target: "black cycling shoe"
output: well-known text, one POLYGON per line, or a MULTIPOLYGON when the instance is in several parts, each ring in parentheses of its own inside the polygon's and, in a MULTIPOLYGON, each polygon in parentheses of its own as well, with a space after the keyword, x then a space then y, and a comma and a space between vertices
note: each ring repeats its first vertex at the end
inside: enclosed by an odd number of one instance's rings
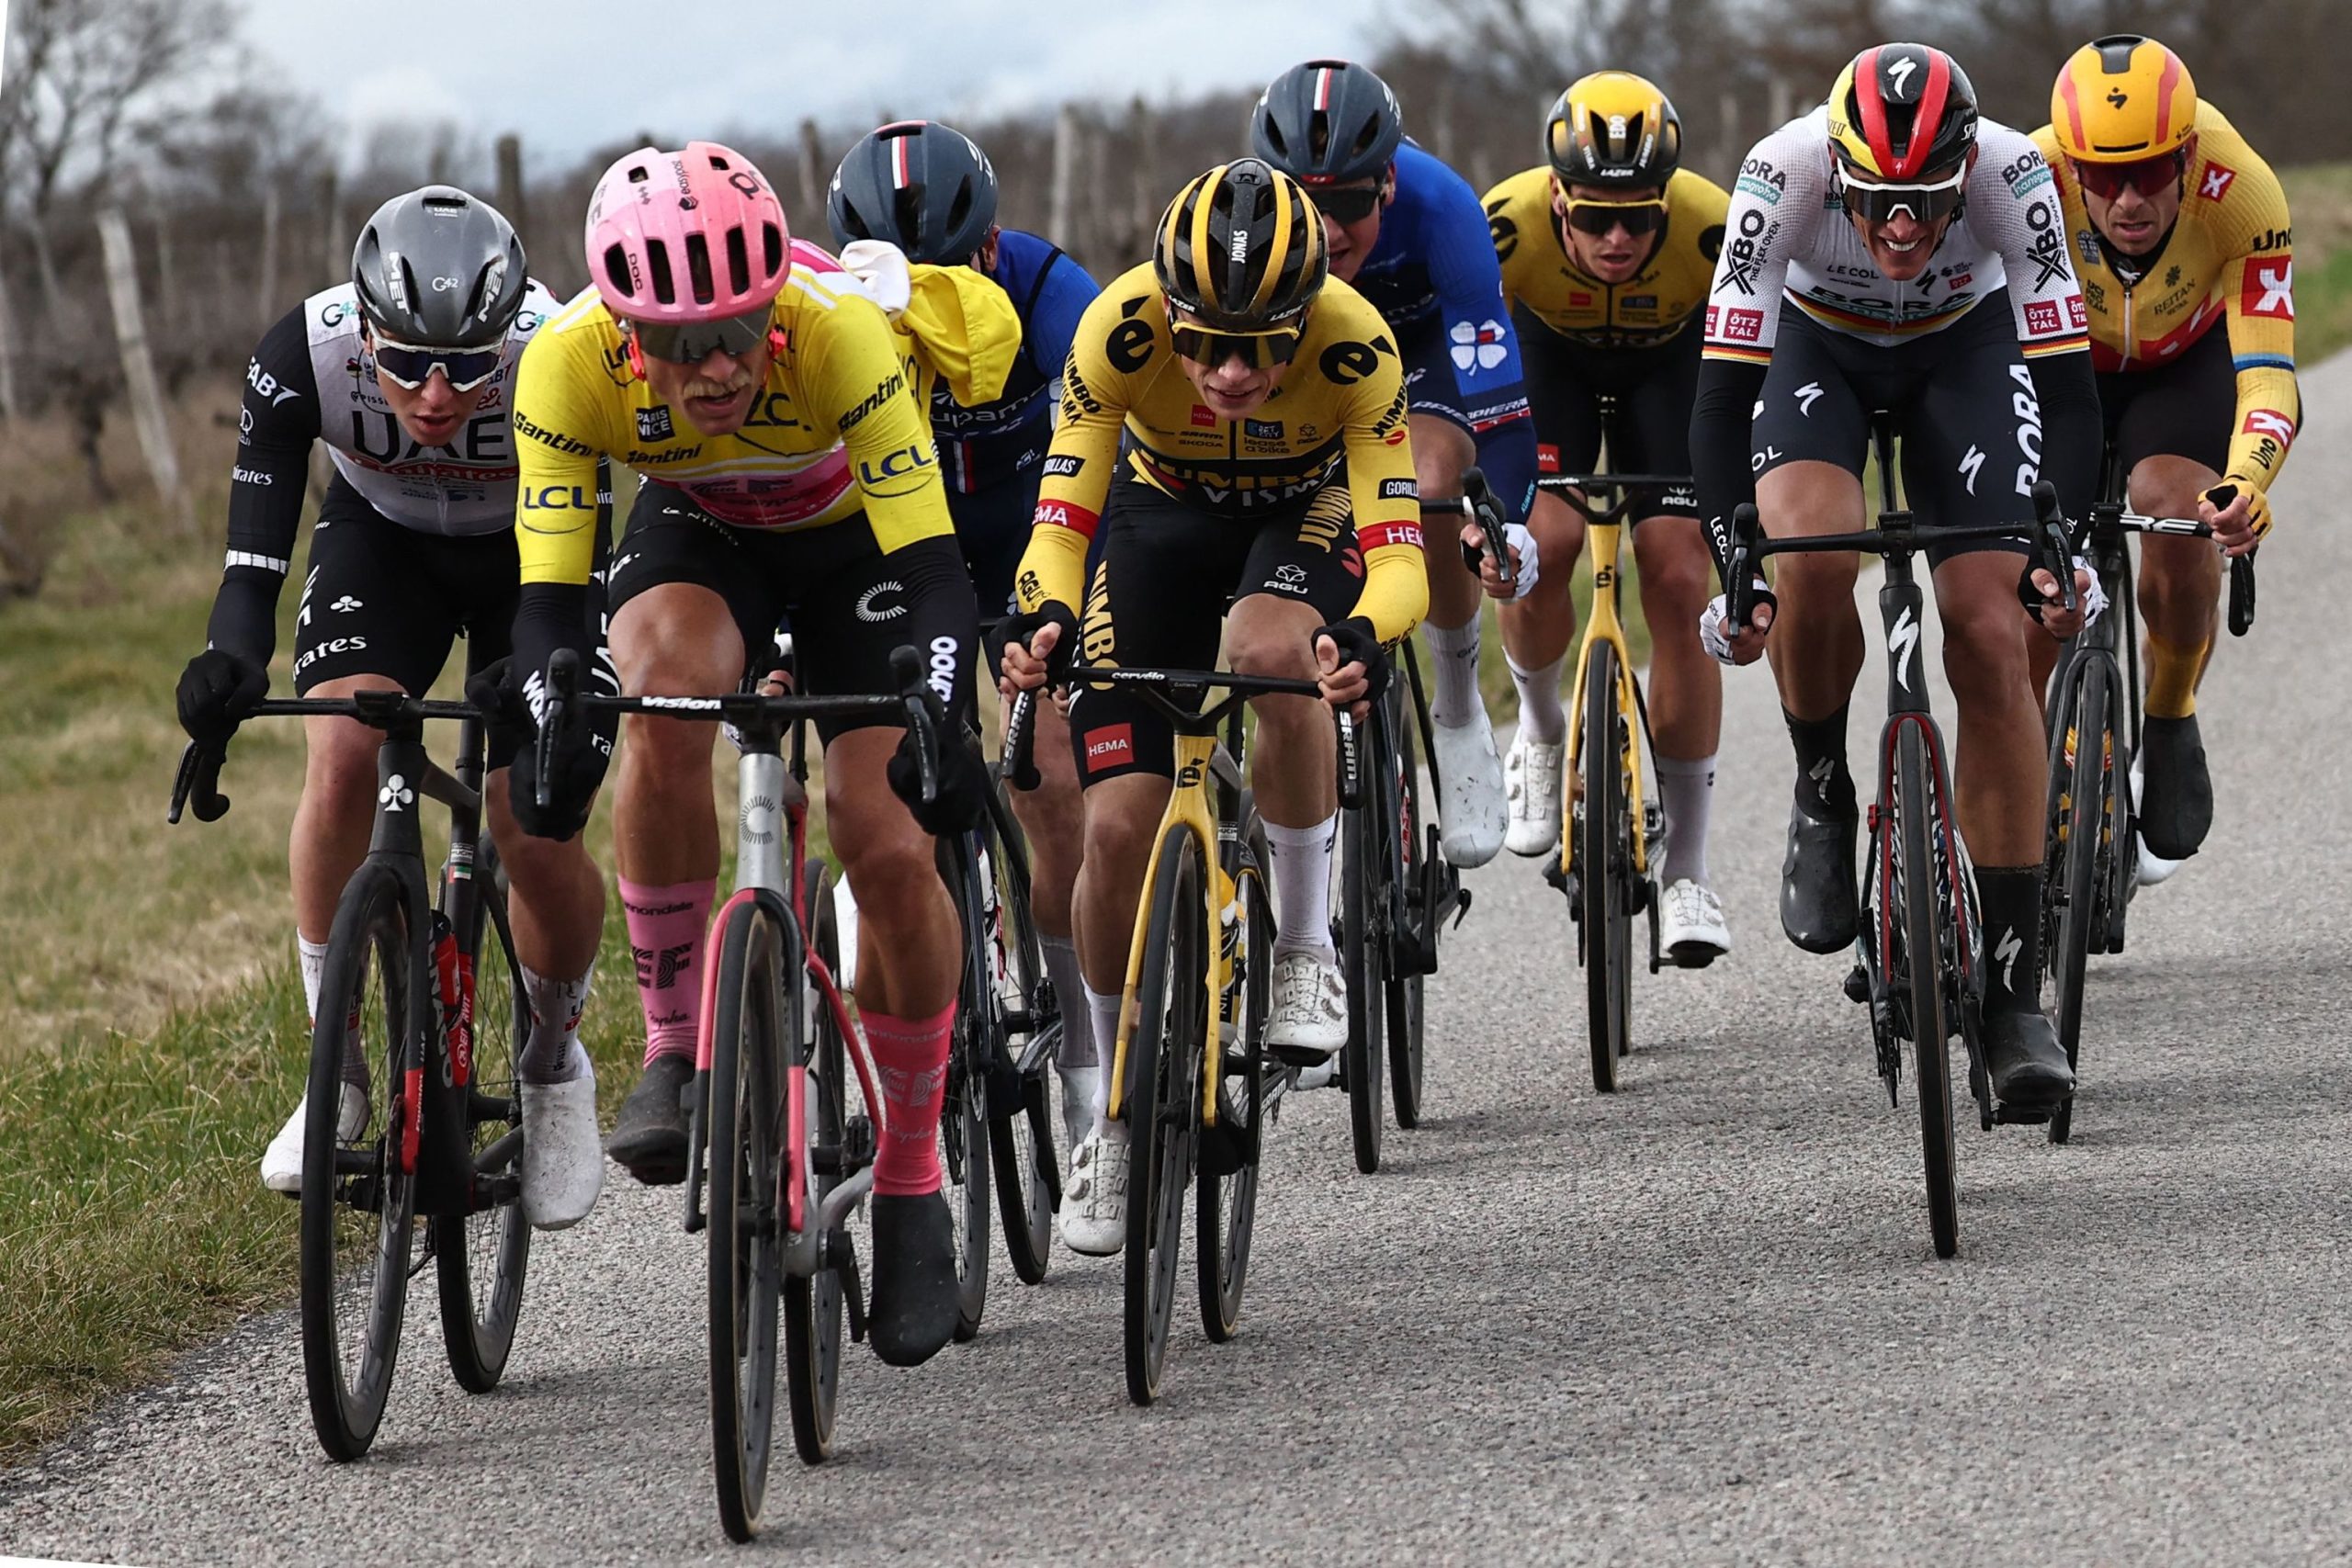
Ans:
POLYGON ((2137 824, 2150 852, 2165 860, 2183 860, 2196 853, 2211 828, 2213 809, 2211 783, 2195 715, 2178 718, 2146 717, 2142 728, 2141 756, 2144 773, 2137 824))
POLYGON ((647 1066, 621 1108, 613 1132, 605 1142, 605 1152, 644 1185, 675 1185, 684 1180, 688 1145, 687 1118, 682 1100, 695 1073, 692 1059, 682 1055, 663 1055, 647 1066))
POLYGON ((1799 803, 1792 809, 1780 908, 1785 934, 1799 948, 1817 953, 1838 953, 1853 945, 1859 931, 1855 849, 1857 817, 1816 818, 1799 803))
POLYGON ((950 1210, 943 1192, 916 1196, 876 1195, 872 1201, 872 1290, 868 1333, 876 1353, 887 1364, 909 1368, 926 1361, 950 1341, 958 1321, 957 1285, 950 1210))
POLYGON ((2002 1011, 1986 1012, 1983 1020, 1982 1045, 1995 1099, 2001 1106, 2020 1109, 2053 1109, 2074 1092, 2075 1077, 2051 1022, 2041 1011, 2002 1011))

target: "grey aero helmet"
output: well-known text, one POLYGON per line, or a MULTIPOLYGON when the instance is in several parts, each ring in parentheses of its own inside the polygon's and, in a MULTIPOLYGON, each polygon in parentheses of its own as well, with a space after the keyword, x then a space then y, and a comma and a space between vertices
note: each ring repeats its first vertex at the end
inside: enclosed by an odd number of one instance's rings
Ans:
POLYGON ((379 334, 400 344, 448 348, 484 348, 502 343, 521 309, 528 286, 525 251, 510 222, 494 208, 454 186, 431 184, 386 202, 370 217, 361 231, 353 256, 353 280, 361 311, 379 334))
POLYGON ((895 244, 913 262, 940 265, 962 264, 982 247, 994 222, 998 205, 998 178, 984 152, 968 137, 943 123, 911 120, 885 125, 863 138, 843 156, 828 191, 828 221, 837 245, 862 240, 884 240, 895 244))

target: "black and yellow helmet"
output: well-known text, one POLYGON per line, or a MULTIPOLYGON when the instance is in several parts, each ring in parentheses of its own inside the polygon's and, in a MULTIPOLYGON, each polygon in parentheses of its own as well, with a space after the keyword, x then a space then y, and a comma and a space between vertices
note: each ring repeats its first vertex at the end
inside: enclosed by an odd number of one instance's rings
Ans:
POLYGON ((2192 77, 2177 56, 2159 42, 2138 35, 2121 34, 2102 38, 2082 48, 2067 61, 2053 86, 2051 107, 2052 130, 2064 155, 2082 163, 2127 163, 2163 156, 2184 148, 2194 133, 2198 96, 2192 77))
POLYGON ((1155 278, 1171 301, 1212 327, 1241 333, 1294 324, 1314 300, 1329 273, 1328 247, 1321 217, 1299 184, 1259 158, 1248 157, 1216 166, 1188 183, 1169 206, 1157 227, 1153 257, 1155 278))
POLYGON ((1561 183, 1633 188, 1664 186, 1679 167, 1680 139, 1679 117, 1660 89, 1640 75, 1614 70, 1592 73, 1572 83, 1549 109, 1545 126, 1546 156, 1554 174, 1561 183))

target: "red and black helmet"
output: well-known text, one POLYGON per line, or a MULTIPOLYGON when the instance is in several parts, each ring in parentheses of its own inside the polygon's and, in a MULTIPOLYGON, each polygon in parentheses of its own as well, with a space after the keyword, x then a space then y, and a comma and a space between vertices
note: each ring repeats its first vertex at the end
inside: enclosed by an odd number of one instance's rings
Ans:
POLYGON ((1828 101, 1828 128, 1833 150, 1843 168, 1871 183, 1919 183, 1953 173, 1974 147, 1979 116, 1976 97, 1967 76, 1945 51, 1918 43, 1896 42, 1866 48, 1841 72, 1828 101))

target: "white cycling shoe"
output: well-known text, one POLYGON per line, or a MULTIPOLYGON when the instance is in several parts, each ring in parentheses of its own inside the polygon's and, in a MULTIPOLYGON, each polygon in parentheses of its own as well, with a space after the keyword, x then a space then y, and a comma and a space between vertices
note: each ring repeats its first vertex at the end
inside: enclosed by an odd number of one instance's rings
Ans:
POLYGON ((1731 941, 1723 907, 1714 891, 1687 877, 1668 885, 1661 895, 1659 940, 1662 953, 1677 965, 1688 968, 1702 968, 1731 951, 1731 941))
POLYGON ((1265 1043, 1286 1059, 1309 1065, 1328 1058, 1347 1044, 1348 1032, 1345 988, 1335 957, 1305 950, 1281 954, 1276 964, 1265 1043))
POLYGON ((605 1156, 597 1122, 595 1077, 578 1045, 579 1075, 564 1084, 520 1084, 523 1135, 522 1206, 526 1219, 538 1230, 560 1230, 576 1224, 592 1211, 604 1184, 605 1156))
POLYGON ((1461 726, 1431 725, 1436 763, 1441 781, 1441 850, 1448 863, 1459 868, 1473 868, 1490 862, 1503 846, 1508 818, 1501 763, 1487 715, 1480 705, 1470 721, 1461 726))
MULTIPOLYGON (((2135 831, 2133 835, 2136 856, 2133 876, 2134 887, 2156 886, 2167 880, 2182 867, 2186 861, 2165 859, 2155 854, 2148 846, 2144 837, 2135 831)), ((2128 777, 2135 811, 2143 791, 2144 769, 2136 757, 2128 777)))
POLYGON ((1098 1131, 1091 1133, 1079 1144, 1064 1190, 1058 1218, 1064 1242, 1073 1252, 1098 1257, 1115 1256, 1124 1248, 1130 1145, 1105 1140, 1098 1131))
POLYGON ((1522 727, 1504 758, 1502 773, 1509 821, 1504 846, 1517 856, 1534 857, 1548 855, 1558 846, 1562 831, 1565 742, 1548 744, 1532 740, 1522 727))
MULTIPOLYGON (((261 1163, 262 1179, 266 1189, 288 1195, 299 1195, 301 1186, 307 1113, 307 1092, 266 1148, 261 1163)), ((368 1091, 355 1083, 342 1084, 338 1111, 338 1135, 345 1143, 357 1138, 368 1126, 369 1109, 368 1091)))

